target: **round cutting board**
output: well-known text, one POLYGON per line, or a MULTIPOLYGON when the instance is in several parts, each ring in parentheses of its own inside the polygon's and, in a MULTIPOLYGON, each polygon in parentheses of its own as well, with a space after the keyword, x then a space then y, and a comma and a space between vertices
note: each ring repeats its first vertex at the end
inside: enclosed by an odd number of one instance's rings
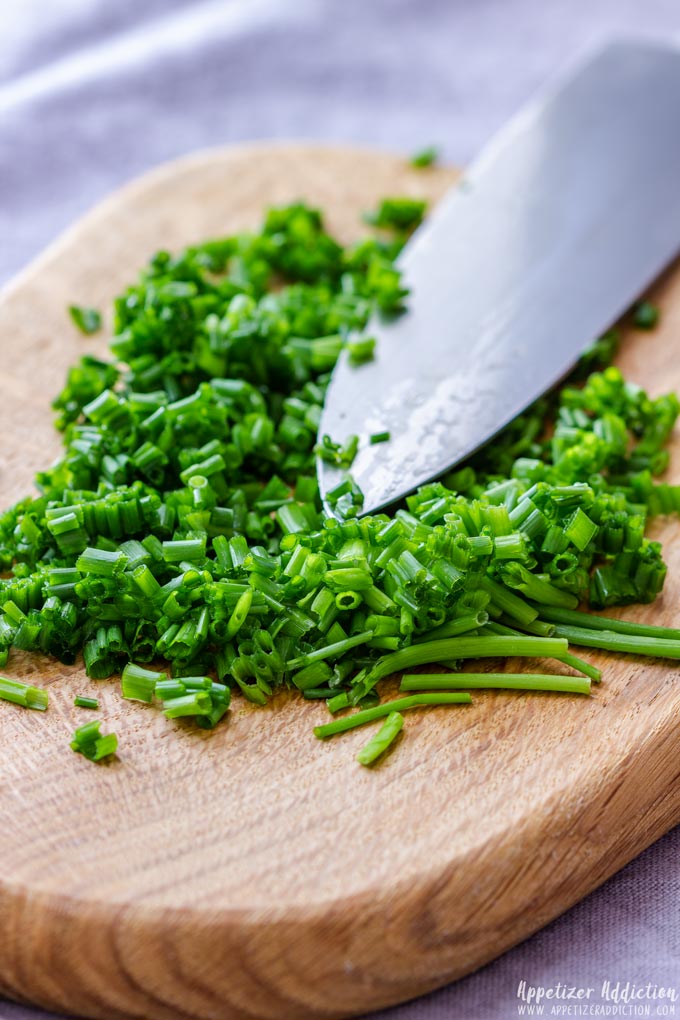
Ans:
MULTIPOLYGON (((680 704, 674 666, 628 657, 588 656, 604 665, 604 681, 589 700, 570 695, 475 693, 472 707, 413 712, 396 752, 372 771, 353 760, 367 734, 356 731, 322 744, 313 737, 312 726, 328 718, 325 706, 283 693, 264 709, 236 701, 227 721, 210 734, 166 719, 151 707, 121 700, 117 680, 90 682, 79 664, 69 669, 41 656, 13 654, 5 673, 50 687, 50 708, 45 715, 0 703, 0 994, 92 1019, 201 1020, 344 1018, 407 999, 477 968, 564 911, 680 819, 674 723, 680 704), (105 728, 119 735, 119 756, 97 767, 69 750, 71 731, 89 715, 73 707, 74 694, 98 695, 105 728)), ((456 177, 447 169, 412 170, 398 157, 369 151, 285 145, 210 151, 160 169, 117 194, 83 220, 28 269, 0 298, 2 501, 5 505, 29 491, 33 474, 59 452, 48 406, 70 364, 85 350, 106 353, 106 338, 82 339, 64 312, 69 302, 105 307, 155 251, 258 225, 265 205, 303 198, 328 210, 328 225, 346 241, 362 234, 359 214, 387 194, 407 193, 436 200, 456 177)), ((633 379, 657 393, 679 384, 680 278, 671 273, 657 289, 664 320, 656 332, 627 338, 620 361, 633 379)), ((659 623, 680 622, 680 546, 676 519, 655 524, 671 562, 666 592, 654 607, 631 609, 629 616, 659 623)))

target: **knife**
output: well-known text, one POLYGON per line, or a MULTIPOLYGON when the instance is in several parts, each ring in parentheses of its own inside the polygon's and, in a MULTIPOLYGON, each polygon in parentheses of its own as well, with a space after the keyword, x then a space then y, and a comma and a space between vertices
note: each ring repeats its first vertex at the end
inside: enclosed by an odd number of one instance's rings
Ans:
MULTIPOLYGON (((392 322, 371 321, 366 332, 377 339, 375 360, 353 367, 343 352, 331 379, 318 434, 343 443, 354 433, 361 441, 350 472, 364 496, 363 514, 389 505, 468 457, 567 373, 587 346, 615 322, 680 250, 680 49, 651 42, 619 41, 601 49, 518 114, 489 145, 404 248, 398 263, 410 292, 407 312, 392 322), (370 445, 370 434, 389 431, 388 442, 370 445)), ((319 459, 318 474, 322 498, 344 477, 342 472, 319 459)))

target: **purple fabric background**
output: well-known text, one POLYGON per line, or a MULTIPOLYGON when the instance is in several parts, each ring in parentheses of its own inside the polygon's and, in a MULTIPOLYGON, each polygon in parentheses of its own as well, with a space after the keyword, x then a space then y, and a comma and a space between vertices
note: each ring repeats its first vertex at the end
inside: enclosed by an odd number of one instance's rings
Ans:
MULTIPOLYGON (((433 141, 441 144, 446 158, 463 164, 545 78, 596 38, 637 30, 680 39, 680 7, 675 0, 467 0, 115 0, 0 0, 0 284, 18 270, 61 230, 116 186, 163 160, 208 145, 259 138, 308 138, 356 141, 408 151, 433 141)), ((480 972, 423 999, 373 1016, 371 1020, 504 1020, 518 1015, 516 992, 520 979, 535 984, 600 985, 606 979, 680 986, 680 829, 676 829, 570 912, 480 972)), ((50 1020, 44 1012, 0 1001, 0 1018, 7 1020, 50 1020)))

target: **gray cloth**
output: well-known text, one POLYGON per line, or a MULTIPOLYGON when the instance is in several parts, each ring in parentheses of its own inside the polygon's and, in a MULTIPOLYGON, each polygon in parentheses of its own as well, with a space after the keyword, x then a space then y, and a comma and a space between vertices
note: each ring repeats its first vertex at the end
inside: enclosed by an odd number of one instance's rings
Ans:
MULTIPOLYGON (((680 10, 676 0, 458 0, 143 0, 1 0, 0 19, 0 283, 27 263, 48 241, 113 188, 162 161, 207 145, 261 138, 309 138, 361 142, 409 152, 429 142, 441 143, 446 158, 463 164, 553 70, 595 39, 632 30, 680 36, 680 10)), ((422 1000, 374 1015, 374 1020, 503 1020, 518 1016, 518 984, 595 986, 589 1002, 599 1002, 603 980, 680 986, 680 829, 676 829, 567 915, 481 971, 422 1000)), ((48 1020, 39 1011, 0 1002, 0 1017, 8 1020, 48 1020)))

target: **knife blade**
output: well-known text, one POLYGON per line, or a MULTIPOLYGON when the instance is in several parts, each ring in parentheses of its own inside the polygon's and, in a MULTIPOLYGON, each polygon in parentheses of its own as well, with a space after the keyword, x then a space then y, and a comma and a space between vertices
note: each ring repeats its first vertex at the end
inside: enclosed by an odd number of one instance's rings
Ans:
MULTIPOLYGON (((494 139, 404 248, 398 263, 410 292, 407 312, 392 322, 371 321, 366 332, 377 339, 375 360, 355 368, 343 352, 333 372, 318 432, 342 443, 352 434, 360 436, 360 447, 350 472, 364 495, 363 514, 389 505, 468 457, 567 373, 587 346, 612 325, 680 250, 680 49, 651 42, 622 41, 607 45, 521 112, 494 139), (370 446, 370 434, 389 430, 390 441, 370 446)), ((345 474, 319 459, 318 474, 323 500, 345 474)))

